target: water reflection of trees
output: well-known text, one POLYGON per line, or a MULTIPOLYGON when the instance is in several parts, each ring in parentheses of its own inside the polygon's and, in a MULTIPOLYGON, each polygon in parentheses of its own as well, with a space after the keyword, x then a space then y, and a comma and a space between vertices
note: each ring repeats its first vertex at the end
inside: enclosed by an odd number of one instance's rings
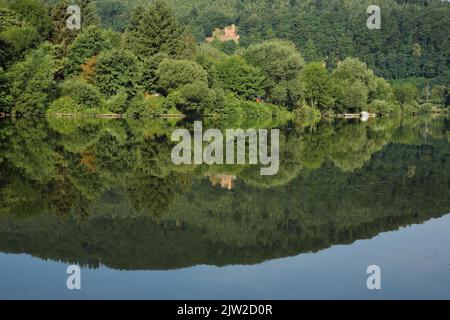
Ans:
POLYGON ((273 177, 260 177, 259 166, 174 166, 170 159, 172 144, 169 137, 176 123, 87 119, 11 120, 0 122, 0 175, 0 250, 7 252, 27 252, 41 257, 80 262, 91 265, 102 263, 121 268, 168 268, 186 266, 198 263, 224 264, 231 263, 253 263, 266 259, 322 249, 337 243, 347 243, 407 224, 423 221, 450 211, 449 183, 450 179, 449 123, 446 119, 394 118, 364 123, 339 122, 308 127, 288 126, 280 137, 280 173, 273 177), (212 186, 207 176, 215 173, 235 175, 237 179, 231 191, 212 186))

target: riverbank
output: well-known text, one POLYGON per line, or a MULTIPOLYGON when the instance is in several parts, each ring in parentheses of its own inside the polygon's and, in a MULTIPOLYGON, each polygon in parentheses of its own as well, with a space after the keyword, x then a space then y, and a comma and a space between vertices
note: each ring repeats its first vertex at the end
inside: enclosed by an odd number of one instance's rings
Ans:
MULTIPOLYGON (((4 113, 0 113, 0 118, 18 118, 41 117, 68 118, 89 118, 112 119, 136 118, 132 115, 128 114, 102 113, 53 113, 25 115, 19 115, 4 113)), ((392 115, 364 112, 358 113, 347 113, 343 114, 329 113, 322 113, 320 116, 321 119, 361 119, 363 122, 373 118, 390 116, 392 115)), ((179 114, 166 114, 155 116, 154 119, 185 119, 189 117, 188 115, 177 113, 179 114)), ((433 109, 428 112, 429 115, 447 115, 449 110, 440 109, 433 109)), ((211 118, 218 119, 222 118, 226 119, 228 116, 217 114, 208 114, 206 115, 202 115, 201 118, 211 118)), ((407 115, 415 116, 422 115, 419 113, 412 113, 407 115)), ((138 118, 147 119, 143 117, 136 117, 138 118)), ((292 112, 292 117, 296 117, 292 112)), ((302 116, 297 116, 298 118, 302 118, 302 116)))

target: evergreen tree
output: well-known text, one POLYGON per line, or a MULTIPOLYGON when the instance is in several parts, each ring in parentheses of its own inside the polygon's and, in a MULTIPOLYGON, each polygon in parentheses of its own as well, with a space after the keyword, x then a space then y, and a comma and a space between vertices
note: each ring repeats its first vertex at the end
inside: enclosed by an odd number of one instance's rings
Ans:
POLYGON ((313 40, 309 38, 305 45, 304 50, 302 50, 303 54, 304 57, 307 62, 311 62, 318 61, 321 59, 315 45, 313 40))
POLYGON ((127 48, 143 59, 159 53, 165 53, 171 56, 176 56, 182 53, 184 47, 180 44, 184 34, 183 28, 179 25, 175 16, 167 4, 164 1, 158 0, 155 3, 146 9, 139 7, 136 11, 133 17, 129 28, 126 33, 125 39, 127 48))
POLYGON ((53 43, 62 45, 64 54, 66 54, 68 47, 76 37, 88 27, 94 25, 100 25, 100 18, 95 13, 94 0, 80 0, 75 3, 80 7, 81 15, 81 30, 67 28, 67 20, 70 16, 66 9, 74 2, 67 0, 62 0, 52 7, 51 12, 51 17, 52 27, 51 38, 53 43))

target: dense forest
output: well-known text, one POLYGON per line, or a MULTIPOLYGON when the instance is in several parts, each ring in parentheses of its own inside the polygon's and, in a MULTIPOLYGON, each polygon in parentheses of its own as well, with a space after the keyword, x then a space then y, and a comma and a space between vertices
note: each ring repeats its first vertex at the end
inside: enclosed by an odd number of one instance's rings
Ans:
POLYGON ((337 244, 343 244, 372 237, 379 233, 447 214, 450 209, 450 122, 446 118, 392 117, 362 123, 337 122, 303 127, 284 128, 280 137, 281 167, 278 176, 262 177, 253 166, 176 166, 169 160, 172 146, 169 137, 175 123, 159 121, 89 119, 7 119, 0 123, 0 204, 0 251, 31 254, 46 259, 54 259, 97 267, 102 264, 121 269, 160 269, 184 267, 196 264, 258 263, 264 260, 318 250, 337 244), (213 177, 224 173, 237 176, 233 188, 229 191, 214 183, 213 177))
POLYGON ((154 0, 74 0, 81 8, 81 29, 70 30, 65 23, 71 16, 67 11, 70 0, 0 0, 0 113, 5 114, 27 115, 34 114, 123 114, 134 117, 178 116, 188 114, 237 118, 288 119, 295 117, 319 117, 321 113, 333 114, 366 111, 382 114, 427 112, 448 109, 450 98, 448 92, 450 75, 448 31, 450 26, 450 4, 439 0, 384 0, 370 1, 348 0, 216 0, 154 0), (223 28, 234 23, 240 36, 239 42, 215 40, 206 44, 205 38, 212 35, 216 28, 223 28), (382 16, 382 30, 369 30, 366 25, 368 5, 373 3, 380 5, 382 16))

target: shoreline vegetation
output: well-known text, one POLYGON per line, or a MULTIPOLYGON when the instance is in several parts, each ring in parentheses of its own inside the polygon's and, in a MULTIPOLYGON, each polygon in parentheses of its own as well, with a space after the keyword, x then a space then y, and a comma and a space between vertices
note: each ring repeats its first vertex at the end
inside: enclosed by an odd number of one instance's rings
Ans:
MULTIPOLYGON (((403 58, 412 57, 410 69, 399 72, 399 76, 391 76, 374 59, 375 55, 359 56, 354 49, 342 48, 344 53, 330 57, 320 42, 314 43, 311 38, 303 45, 292 36, 273 35, 251 41, 252 32, 242 26, 242 37, 236 34, 229 40, 220 33, 220 28, 236 22, 228 19, 210 23, 218 29, 205 39, 196 28, 198 21, 191 21, 179 13, 176 0, 137 1, 144 6, 132 6, 133 1, 123 1, 129 5, 121 8, 129 14, 129 23, 121 28, 111 25, 111 19, 118 18, 101 10, 104 0, 81 2, 83 16, 81 30, 66 29, 68 1, 12 0, 0 0, 0 43, 0 117, 11 115, 18 117, 42 115, 60 117, 146 118, 181 119, 187 117, 213 117, 230 119, 315 121, 324 118, 356 118, 363 113, 368 117, 404 114, 448 113, 450 103, 448 63, 436 57, 439 51, 443 52, 449 36, 438 33, 434 24, 427 30, 416 30, 417 41, 403 58), (436 40, 427 48, 422 38, 435 36, 436 40), (413 77, 400 77, 407 74, 414 75, 413 68, 420 68, 424 72, 413 77)), ((441 21, 444 26, 449 23, 448 16, 441 17, 441 13, 449 12, 449 5, 436 0, 426 4, 399 4, 392 0, 385 0, 392 12, 407 10, 425 12, 441 21)), ((367 41, 380 42, 381 32, 359 29, 352 31, 368 37, 367 41)), ((303 9, 312 13, 331 12, 331 7, 311 4, 303 9)), ((230 28, 234 33, 241 32, 240 25, 230 28)), ((348 1, 359 8, 365 6, 357 1, 348 1)), ((392 17, 389 24, 401 23, 392 17)), ((261 7, 264 0, 256 1, 261 7)), ((193 0, 192 4, 203 1, 193 0)))

